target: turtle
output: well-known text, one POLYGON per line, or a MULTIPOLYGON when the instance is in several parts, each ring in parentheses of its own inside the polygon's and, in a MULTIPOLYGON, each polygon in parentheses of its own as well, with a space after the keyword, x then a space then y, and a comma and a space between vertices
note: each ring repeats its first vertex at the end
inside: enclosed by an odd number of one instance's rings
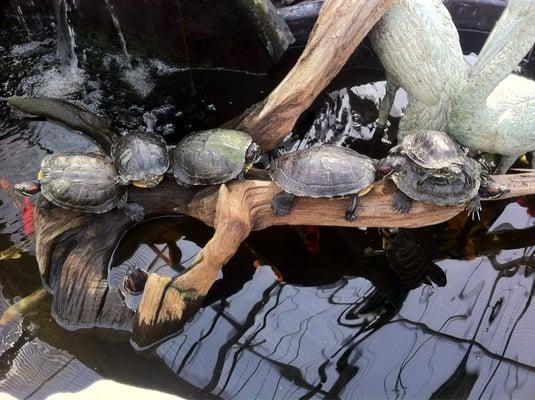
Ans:
POLYGON ((179 184, 183 186, 206 185, 211 185, 224 183, 238 177, 242 180, 244 173, 260 158, 261 150, 248 134, 237 130, 221 129, 213 129, 205 131, 196 132, 186 136, 171 150, 171 164, 170 171, 174 176, 179 184))
POLYGON ((91 153, 71 152, 54 154, 45 157, 41 162, 41 168, 38 174, 38 182, 24 182, 15 185, 15 190, 24 195, 35 194, 39 192, 51 203, 62 208, 98 214, 107 212, 116 207, 121 209, 132 219, 139 222, 143 217, 143 211, 140 205, 126 202, 126 187, 128 183, 117 171, 113 162, 107 157, 101 154, 91 153))
POLYGON ((420 131, 409 134, 399 146, 394 147, 386 158, 380 161, 377 168, 379 173, 392 180, 398 188, 393 199, 393 207, 403 215, 410 210, 413 200, 420 201, 441 206, 455 205, 468 203, 467 209, 471 215, 479 215, 480 207, 480 195, 489 198, 499 197, 509 190, 499 185, 491 179, 489 175, 477 161, 467 156, 462 150, 459 145, 444 133, 435 131, 420 131))
POLYGON ((401 143, 391 149, 389 154, 396 154, 405 155, 412 161, 423 168, 430 169, 448 169, 457 165, 464 165, 466 158, 466 154, 446 133, 433 130, 424 130, 412 133, 405 136, 401 143))
POLYGON ((170 159, 165 140, 159 134, 151 132, 133 131, 121 136, 116 137, 111 148, 111 156, 120 175, 137 187, 146 188, 156 187, 162 180, 170 165, 170 159))
POLYGON ((126 293, 134 295, 140 294, 143 290, 148 277, 148 273, 142 269, 138 267, 134 267, 130 266, 127 271, 123 279, 123 287, 126 293))
POLYGON ((357 209, 358 197, 365 195, 371 188, 376 176, 376 160, 368 157, 348 148, 326 145, 306 148, 295 152, 285 154, 275 159, 269 167, 269 174, 271 178, 283 191, 274 196, 271 205, 272 210, 275 215, 287 215, 291 210, 293 203, 294 197, 328 198, 352 196, 345 214, 345 219, 350 222, 354 221, 357 217, 357 209))

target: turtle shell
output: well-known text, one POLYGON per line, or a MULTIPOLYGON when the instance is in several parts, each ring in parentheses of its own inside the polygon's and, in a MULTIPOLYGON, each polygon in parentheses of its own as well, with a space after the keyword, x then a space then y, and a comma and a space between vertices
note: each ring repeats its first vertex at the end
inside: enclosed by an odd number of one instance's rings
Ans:
POLYGON ((428 130, 412 133, 405 136, 401 144, 393 149, 392 153, 400 152, 404 154, 414 162, 423 168, 436 169, 448 168, 453 164, 459 164, 464 165, 468 158, 459 145, 444 132, 428 130))
POLYGON ((449 174, 441 174, 439 170, 435 170, 435 175, 426 178, 419 186, 419 182, 430 170, 422 168, 407 157, 401 156, 397 156, 396 162, 400 164, 400 168, 390 176, 398 188, 413 200, 444 206, 462 204, 467 202, 474 198, 478 193, 481 181, 480 178, 481 170, 477 162, 467 157, 466 164, 463 165, 459 173, 454 175, 449 174))
POLYGON ((46 156, 41 163, 41 191, 45 198, 59 207, 94 213, 104 213, 117 206, 118 202, 124 197, 125 187, 118 184, 118 174, 112 161, 106 157, 98 154, 86 153, 62 153, 46 156))
POLYGON ((376 170, 374 160, 347 148, 326 145, 313 147, 283 155, 273 161, 269 169, 270 176, 284 191, 300 197, 327 198, 358 193, 372 184, 375 179, 376 170))
POLYGON ((178 182, 185 185, 209 185, 223 183, 237 177, 244 169, 247 150, 252 143, 252 139, 248 134, 239 131, 222 129, 213 129, 192 134, 183 138, 171 152, 171 170, 178 182))
POLYGON ((170 159, 165 140, 159 134, 146 132, 134 131, 118 138, 114 143, 111 150, 111 155, 114 162, 119 173, 129 181, 157 180, 157 178, 163 175, 169 169, 170 159))

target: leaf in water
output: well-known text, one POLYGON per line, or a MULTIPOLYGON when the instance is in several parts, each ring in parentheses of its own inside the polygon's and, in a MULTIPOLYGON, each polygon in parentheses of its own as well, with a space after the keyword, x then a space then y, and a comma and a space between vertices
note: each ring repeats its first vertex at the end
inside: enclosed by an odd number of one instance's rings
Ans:
POLYGON ((22 257, 22 251, 14 245, 13 245, 8 248, 0 252, 0 261, 3 260, 11 260, 18 259, 22 257))
POLYGON ((4 191, 10 199, 15 207, 20 210, 22 207, 19 197, 16 195, 12 185, 8 180, 4 178, 0 178, 0 189, 4 191))

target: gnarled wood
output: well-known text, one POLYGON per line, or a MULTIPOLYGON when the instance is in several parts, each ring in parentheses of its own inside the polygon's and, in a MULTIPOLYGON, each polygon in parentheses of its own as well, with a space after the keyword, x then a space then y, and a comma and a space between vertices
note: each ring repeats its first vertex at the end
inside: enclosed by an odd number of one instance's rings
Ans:
MULTIPOLYGON (((203 258, 196 266, 174 281, 152 275, 148 279, 134 332, 138 346, 144 347, 177 331, 197 309, 223 264, 227 262, 250 231, 263 229, 275 225, 313 225, 360 227, 417 227, 435 224, 448 220, 463 210, 463 206, 441 207, 416 202, 408 214, 400 215, 391 208, 393 186, 388 182, 377 182, 370 193, 360 199, 358 210, 359 216, 352 224, 344 219, 347 199, 296 199, 292 212, 286 216, 274 216, 271 211, 271 200, 280 190, 273 182, 258 180, 236 181, 224 186, 187 190, 168 180, 152 190, 130 189, 130 200, 139 203, 145 208, 147 216, 177 213, 189 215, 217 228, 215 235, 202 252, 203 258)), ((118 209, 102 215, 85 214, 52 207, 44 207, 41 200, 37 206, 36 225, 37 258, 44 281, 54 295, 53 312, 56 319, 65 326, 72 328, 83 326, 110 326, 130 330, 133 315, 124 305, 117 290, 108 288, 106 278, 108 264, 114 247, 132 221, 118 209)), ((511 183, 511 191, 506 197, 535 193, 535 172, 518 175, 496 176, 496 180, 503 184, 511 183)))
MULTIPOLYGON (((361 227, 396 227, 413 228, 431 225, 446 221, 464 210, 464 205, 443 207, 417 202, 416 201, 408 214, 400 215, 391 206, 395 187, 389 181, 376 183, 371 191, 359 201, 358 212, 359 217, 353 222, 345 221, 344 216, 347 199, 323 199, 297 198, 290 214, 285 216, 276 216, 272 214, 271 203, 273 196, 281 190, 274 182, 253 180, 222 185, 218 193, 205 191, 206 197, 199 196, 185 208, 178 207, 174 210, 196 210, 196 217, 215 227, 215 234, 202 251, 202 260, 181 276, 172 281, 168 278, 151 275, 146 284, 132 339, 136 346, 143 348, 176 333, 200 306, 208 290, 216 279, 218 271, 232 256, 251 230, 259 230, 276 225, 315 225, 361 227), (215 216, 212 208, 215 207, 215 216)), ((535 192, 535 172, 529 174, 497 176, 494 179, 512 190, 502 198, 513 197, 535 192)))
POLYGON ((297 119, 312 103, 338 73, 359 44, 382 15, 390 8, 392 0, 325 0, 305 48, 294 67, 265 101, 254 106, 242 115, 228 124, 251 134, 264 151, 272 149, 292 130, 297 119))

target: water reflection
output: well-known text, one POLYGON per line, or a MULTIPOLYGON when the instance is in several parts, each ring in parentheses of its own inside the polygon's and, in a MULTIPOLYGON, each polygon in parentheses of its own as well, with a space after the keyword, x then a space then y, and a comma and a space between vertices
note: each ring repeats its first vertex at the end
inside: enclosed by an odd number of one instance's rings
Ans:
MULTIPOLYGON (((220 288, 240 274, 248 275, 243 286, 230 295, 213 294, 204 308, 186 327, 183 333, 165 342, 155 352, 177 375, 207 392, 226 398, 299 398, 303 397, 378 398, 403 396, 411 398, 506 397, 526 397, 534 389, 533 376, 535 370, 533 326, 535 319, 530 306, 533 293, 534 240, 532 235, 531 246, 508 250, 493 249, 490 255, 464 260, 445 259, 441 246, 428 246, 421 238, 439 240, 449 233, 444 225, 431 231, 388 233, 371 230, 363 231, 334 228, 321 228, 318 233, 305 235, 297 228, 278 228, 253 234, 236 256, 243 262, 231 261, 227 272, 235 268, 234 277, 221 276, 220 288), (407 242, 421 246, 422 252, 417 255, 420 265, 431 265, 433 259, 443 275, 440 288, 425 278, 430 274, 421 274, 423 285, 408 284, 397 258, 395 266, 388 262, 392 244, 397 246, 407 242), (311 236, 319 240, 317 252, 307 242, 311 236), (344 252, 336 251, 337 246, 345 246, 349 243, 354 245, 344 252), (260 261, 273 265, 258 266, 260 261)), ((147 242, 143 241, 130 258, 124 253, 120 265, 165 265, 170 269, 172 263, 167 252, 141 251, 147 242)), ((177 219, 173 229, 162 227, 166 237, 151 239, 153 243, 169 243, 169 232, 173 231, 178 246, 196 233, 201 226, 186 219, 177 219)), ((471 236, 472 240, 485 242, 487 232, 471 236)), ((525 208, 515 208, 516 212, 526 213, 525 208)))

